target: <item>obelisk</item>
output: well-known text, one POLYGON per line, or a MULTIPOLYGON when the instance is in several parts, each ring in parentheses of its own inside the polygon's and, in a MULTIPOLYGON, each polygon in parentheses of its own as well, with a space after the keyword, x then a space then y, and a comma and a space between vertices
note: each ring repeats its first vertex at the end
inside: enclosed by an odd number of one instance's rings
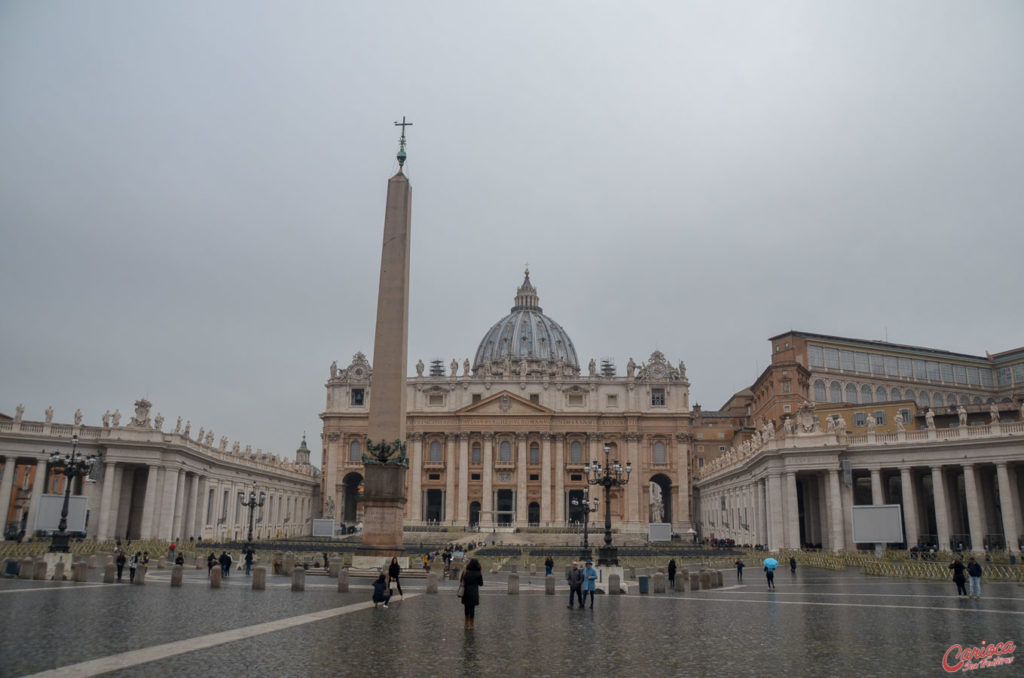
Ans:
POLYGON ((367 443, 368 454, 362 456, 365 466, 362 546, 356 551, 359 555, 388 556, 403 553, 403 515, 406 502, 405 475, 408 464, 405 455, 406 405, 411 205, 411 187, 404 172, 405 152, 405 127, 409 125, 403 116, 402 131, 398 156, 399 170, 388 182, 370 391, 367 443))

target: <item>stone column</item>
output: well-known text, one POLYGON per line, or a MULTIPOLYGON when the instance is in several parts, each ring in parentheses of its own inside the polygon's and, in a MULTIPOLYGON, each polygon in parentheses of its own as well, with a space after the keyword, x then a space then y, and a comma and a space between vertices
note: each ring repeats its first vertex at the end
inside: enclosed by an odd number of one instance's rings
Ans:
POLYGON ((424 435, 420 433, 413 433, 408 436, 412 439, 413 449, 410 461, 411 488, 410 495, 409 518, 412 523, 420 523, 423 519, 422 474, 423 452, 423 443, 424 435))
POLYGON ((444 453, 446 488, 445 497, 445 513, 444 517, 445 521, 450 522, 454 520, 456 515, 455 504, 456 499, 455 482, 456 475, 455 452, 456 439, 458 434, 454 432, 451 432, 446 435, 444 453))
POLYGON ((674 458, 678 468, 677 491, 677 498, 673 512, 673 521, 680 532, 692 529, 692 520, 690 502, 689 456, 688 449, 689 438, 688 434, 676 434, 676 454, 674 458))
POLYGON ((971 544, 971 551, 978 553, 983 553, 984 535, 984 523, 978 493, 978 485, 973 464, 963 464, 965 494, 968 514, 968 526, 971 544))
POLYGON ((779 472, 773 472, 769 474, 767 487, 768 493, 767 499, 768 527, 768 545, 771 550, 776 550, 784 546, 784 523, 781 478, 779 472))
POLYGON ((185 499, 185 480, 186 472, 182 469, 177 470, 177 480, 174 498, 174 506, 173 519, 171 533, 169 538, 176 541, 181 539, 185 499))
POLYGON ((844 523, 840 482, 840 469, 833 469, 828 471, 828 482, 829 534, 829 548, 834 552, 839 552, 845 548, 844 529, 844 523))
POLYGON ((16 457, 10 454, 6 456, 2 473, 2 480, 0 480, 0 528, 6 527, 5 523, 10 510, 13 487, 13 480, 16 468, 16 457))
POLYGON ((157 503, 157 490, 160 467, 154 463, 148 466, 144 504, 140 528, 140 539, 151 539, 156 537, 158 523, 156 517, 160 509, 157 503))
POLYGON ((518 526, 526 526, 528 522, 527 461, 527 435, 523 433, 517 433, 516 438, 517 453, 516 494, 516 522, 518 526))
POLYGON ((554 451, 555 456, 553 469, 554 481, 554 495, 552 499, 554 511, 554 522, 556 526, 565 526, 566 519, 565 508, 566 510, 564 485, 565 475, 565 434, 554 434, 554 451))
POLYGON ((115 536, 127 537, 129 524, 131 517, 131 498, 134 484, 135 470, 133 466, 122 464, 114 476, 115 486, 114 484, 113 502, 114 506, 112 510, 114 517, 111 522, 111 529, 115 536))
MULTIPOLYGON (((111 537, 114 530, 110 528, 112 524, 111 517, 111 510, 113 502, 114 482, 115 475, 117 470, 117 462, 107 462, 105 465, 102 482, 102 489, 98 522, 98 527, 97 540, 102 541, 108 540, 111 537)), ((116 524, 116 515, 113 523, 116 524)))
POLYGON ((493 456, 493 444, 494 434, 486 431, 483 435, 483 458, 482 491, 480 524, 482 528, 491 528, 493 524, 493 456))
POLYGON ((551 491, 551 434, 546 432, 541 435, 542 440, 541 445, 541 508, 540 517, 541 525, 546 527, 551 525, 552 520, 551 491))
POLYGON ((828 529, 829 520, 828 483, 828 472, 817 474, 816 502, 818 509, 817 542, 821 544, 824 550, 830 548, 830 537, 828 529))
POLYGON ((26 536, 32 536, 35 532, 35 523, 39 505, 46 488, 47 474, 48 465, 45 459, 37 460, 32 488, 26 530, 26 536))
POLYGON ((188 518, 184 538, 189 538, 199 536, 196 530, 196 526, 198 522, 197 517, 200 508, 199 497, 199 479, 198 475, 193 473, 191 476, 188 518))
POLYGON ((872 496, 872 505, 880 505, 885 504, 879 468, 872 468, 870 471, 870 477, 872 496))
POLYGON ((641 496, 647 496, 647 492, 641 493, 641 484, 646 490, 647 486, 646 478, 641 478, 639 453, 640 441, 642 437, 640 433, 634 433, 625 439, 626 451, 625 458, 620 459, 623 466, 630 461, 636 474, 625 487, 626 511, 624 518, 627 523, 635 524, 640 522, 643 514, 645 524, 649 516, 649 507, 641 513, 641 496))
POLYGON ((207 515, 209 512, 209 491, 208 480, 206 476, 197 476, 197 492, 198 500, 197 509, 195 513, 195 519, 192 525, 192 534, 197 538, 204 535, 204 529, 207 523, 207 515))
POLYGON ((795 549, 800 549, 800 533, 798 499, 797 492, 796 476, 795 472, 786 472, 785 476, 786 490, 786 544, 788 548, 795 549))
POLYGON ((932 476, 933 494, 936 518, 938 545, 939 550, 946 551, 950 549, 950 540, 949 517, 945 481, 943 470, 941 466, 931 466, 932 476))
POLYGON ((468 525, 468 494, 469 474, 468 470, 469 466, 469 434, 462 431, 459 435, 459 456, 458 479, 458 497, 457 520, 459 524, 464 526, 468 525))
POLYGON ((906 545, 908 549, 917 545, 919 535, 915 492, 913 484, 912 470, 908 467, 900 467, 906 545))
POLYGON ((173 530, 176 504, 175 500, 178 488, 178 480, 180 473, 180 469, 164 469, 163 496, 160 503, 162 516, 160 522, 160 530, 158 534, 158 538, 169 540, 173 539, 173 530))
POLYGON ((1006 462, 996 463, 998 489, 1002 511, 1002 526, 1008 552, 1013 553, 1019 553, 1019 548, 1017 526, 1017 512, 1006 462))

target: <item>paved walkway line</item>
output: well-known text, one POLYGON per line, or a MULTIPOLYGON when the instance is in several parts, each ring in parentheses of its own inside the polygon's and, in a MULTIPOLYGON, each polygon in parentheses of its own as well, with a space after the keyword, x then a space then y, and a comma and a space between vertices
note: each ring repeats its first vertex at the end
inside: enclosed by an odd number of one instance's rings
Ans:
POLYGON ((108 586, 113 586, 109 584, 68 585, 71 583, 59 583, 55 586, 36 588, 12 589, 0 590, 0 594, 5 594, 29 592, 48 591, 64 591, 70 589, 79 589, 94 588, 108 586))
POLYGON ((857 607, 875 609, 901 609, 935 611, 970 612, 998 614, 1019 615, 1024 616, 1024 611, 957 607, 938 607, 886 604, 852 603, 801 601, 786 601, 770 599, 713 598, 709 597, 690 597, 686 598, 680 597, 659 596, 655 599, 666 600, 681 600, 693 602, 707 601, 720 602, 736 602, 790 605, 825 606, 842 607, 857 607))
MULTIPOLYGON (((373 607, 373 602, 364 602, 332 609, 206 635, 108 656, 33 674, 24 678, 84 678, 98 675, 212 647, 335 617, 373 607)), ((421 594, 410 594, 411 598, 421 594)))

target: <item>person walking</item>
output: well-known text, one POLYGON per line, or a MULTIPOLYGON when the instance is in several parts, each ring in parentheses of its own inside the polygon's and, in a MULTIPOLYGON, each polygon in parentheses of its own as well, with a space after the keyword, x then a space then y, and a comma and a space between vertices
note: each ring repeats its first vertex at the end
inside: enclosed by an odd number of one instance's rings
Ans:
POLYGON ((551 575, 553 572, 554 563, 553 558, 549 555, 546 559, 544 564, 545 566, 545 575, 551 575))
POLYGON ((797 566, 797 562, 795 559, 795 557, 791 556, 789 560, 790 567, 791 571, 791 574, 795 574, 797 566))
POLYGON ((949 569, 953 571, 953 582, 956 584, 958 595, 967 595, 967 591, 965 587, 965 577, 964 573, 965 569, 962 559, 958 559, 950 563, 949 569))
POLYGON ((582 594, 583 572, 579 568, 578 562, 574 561, 568 575, 567 579, 570 590, 570 602, 567 608, 572 609, 574 606, 574 596, 579 602, 582 610, 583 604, 582 594))
POLYGON ((670 589, 674 590, 676 572, 677 568, 674 558, 669 561, 667 569, 668 580, 670 589))
POLYGON ((251 570, 254 558, 254 553, 251 549, 247 549, 246 551, 244 560, 245 564, 245 573, 247 576, 251 574, 251 570))
POLYGON ((184 557, 183 553, 179 552, 174 561, 176 565, 179 565, 184 566, 184 557))
POLYGON ((598 574, 595 568, 593 568, 593 562, 589 558, 583 571, 583 596, 581 600, 581 610, 586 604, 586 599, 589 593, 590 601, 590 608, 593 609, 595 592, 596 592, 596 582, 598 574))
POLYGON ((976 561, 974 557, 970 557, 968 562, 967 569, 967 573, 969 577, 969 594, 971 598, 981 598, 980 580, 983 573, 981 565, 976 561))
POLYGON ((388 568, 388 584, 389 592, 392 581, 395 585, 398 593, 404 600, 404 596, 399 579, 401 569, 396 556, 393 556, 388 568))
POLYGON ((384 609, 388 609, 388 604, 390 600, 391 596, 385 576, 382 571, 373 585, 373 589, 372 600, 376 609, 382 603, 384 609))
POLYGON ((766 574, 767 583, 770 590, 775 590, 774 575, 775 568, 771 566, 765 565, 764 570, 766 574))
POLYGON ((123 570, 127 560, 124 551, 119 551, 116 560, 117 578, 118 582, 122 580, 122 576, 123 570))
POLYGON ((475 609, 479 604, 479 589, 483 584, 481 565, 477 559, 473 558, 469 562, 460 579, 463 591, 462 595, 465 617, 465 627, 473 630, 475 619, 475 609))
POLYGON ((736 559, 735 563, 737 578, 737 582, 742 582, 743 578, 743 570, 745 566, 741 559, 736 559))
POLYGON ((129 562, 129 571, 130 583, 133 583, 137 568, 139 564, 139 559, 140 557, 137 551, 131 558, 129 562))
POLYGON ((208 574, 209 575, 214 565, 214 564, 218 562, 214 552, 211 552, 207 558, 208 574))
POLYGON ((222 551, 222 553, 218 560, 221 570, 222 577, 227 576, 228 571, 230 567, 230 558, 227 554, 226 551, 222 551))

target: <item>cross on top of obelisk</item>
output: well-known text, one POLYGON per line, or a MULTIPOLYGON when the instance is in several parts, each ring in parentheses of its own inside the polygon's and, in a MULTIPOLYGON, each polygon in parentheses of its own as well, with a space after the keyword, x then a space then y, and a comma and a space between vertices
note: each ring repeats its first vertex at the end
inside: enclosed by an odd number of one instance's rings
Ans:
POLYGON ((400 148, 396 157, 399 163, 399 171, 401 171, 404 165, 406 158, 405 143, 406 145, 405 129, 407 126, 411 126, 414 124, 407 122, 404 115, 401 123, 395 121, 393 125, 402 127, 402 131, 400 139, 400 148))

